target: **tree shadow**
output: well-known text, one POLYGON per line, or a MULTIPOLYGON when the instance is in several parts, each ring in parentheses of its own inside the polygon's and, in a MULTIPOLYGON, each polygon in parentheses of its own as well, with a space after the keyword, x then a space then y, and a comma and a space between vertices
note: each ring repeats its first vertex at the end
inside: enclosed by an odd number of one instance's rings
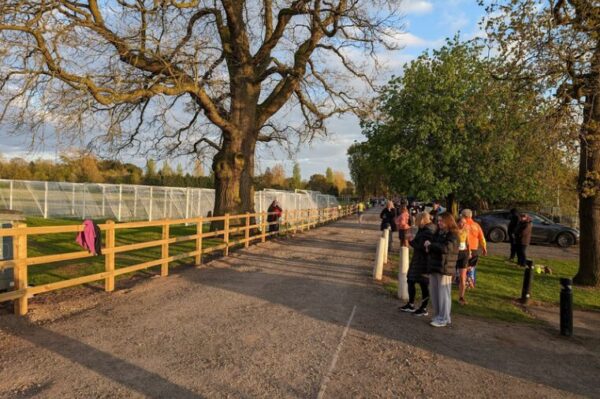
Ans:
MULTIPOLYGON (((390 297, 371 282, 367 276, 369 268, 354 266, 359 273, 336 278, 314 279, 329 272, 334 275, 343 267, 347 267, 342 259, 338 265, 327 262, 295 262, 291 273, 285 261, 270 256, 276 250, 272 247, 266 254, 252 254, 247 260, 258 268, 251 273, 233 268, 218 268, 203 270, 199 273, 184 273, 183 277, 196 284, 227 290, 284 306, 318 320, 330 322, 342 326, 352 306, 356 305, 358 310, 351 328, 380 336, 491 370, 577 394, 586 395, 600 395, 600 387, 597 383, 597 373, 600 366, 600 358, 581 350, 585 344, 574 340, 568 341, 560 339, 556 333, 543 328, 534 328, 502 322, 489 322, 498 328, 490 336, 467 330, 485 321, 462 319, 450 328, 435 331, 421 319, 399 315, 390 297), (508 329, 522 331, 524 336, 516 340, 514 331, 510 335, 508 329), (545 344, 530 345, 531 340, 544 340, 545 344), (322 273, 315 273, 315 267, 320 267, 322 273), (554 348, 558 345, 565 346, 558 350, 554 348)), ((305 247, 307 251, 316 248, 329 248, 333 246, 338 250, 360 251, 360 247, 368 247, 371 251, 372 246, 327 238, 326 244, 311 237, 293 241, 293 247, 305 247)), ((238 259, 228 264, 234 266, 242 264, 247 254, 242 254, 238 259)), ((293 252, 282 243, 281 253, 293 252)))
POLYGON ((3 324, 2 330, 18 338, 26 340, 38 347, 55 353, 64 358, 81 365, 96 373, 101 375, 130 389, 148 397, 182 398, 187 399, 200 399, 202 396, 184 387, 178 385, 157 374, 144 369, 138 366, 72 338, 31 323, 25 319, 13 316, 3 324))

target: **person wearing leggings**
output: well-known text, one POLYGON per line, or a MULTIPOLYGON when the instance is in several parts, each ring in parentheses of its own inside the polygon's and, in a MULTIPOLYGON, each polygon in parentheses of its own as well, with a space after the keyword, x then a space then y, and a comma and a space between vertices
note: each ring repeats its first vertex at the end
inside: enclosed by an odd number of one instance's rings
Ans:
POLYGON ((431 240, 437 230, 437 226, 432 222, 430 214, 426 212, 421 212, 416 218, 417 233, 409 243, 414 249, 407 276, 407 281, 409 296, 409 300, 407 304, 399 308, 401 311, 412 313, 416 316, 428 316, 427 306, 429 301, 429 281, 427 273, 427 269, 428 255, 425 248, 424 243, 431 240), (421 302, 418 308, 415 306, 416 288, 417 283, 421 289, 421 302))

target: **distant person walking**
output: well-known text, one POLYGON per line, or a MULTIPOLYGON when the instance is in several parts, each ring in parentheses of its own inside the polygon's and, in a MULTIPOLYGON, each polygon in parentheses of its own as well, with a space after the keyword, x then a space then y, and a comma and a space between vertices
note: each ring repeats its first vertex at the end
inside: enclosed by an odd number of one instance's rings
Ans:
POLYGON ((357 206, 357 210, 358 220, 359 224, 362 224, 362 217, 365 210, 365 205, 363 201, 359 202, 357 206))
POLYGON ((474 288, 476 281, 476 269, 479 259, 480 249, 483 256, 487 256, 487 245, 483 231, 480 225, 472 219, 472 211, 469 209, 464 209, 461 214, 465 221, 465 227, 468 232, 468 246, 470 253, 468 268, 468 275, 469 287, 474 288))
POLYGON ((429 278, 427 268, 428 255, 423 244, 427 241, 432 241, 433 237, 437 230, 437 226, 431 222, 431 218, 428 212, 423 212, 416 216, 416 224, 418 230, 414 237, 409 243, 414 249, 412 258, 411 259, 407 276, 407 280, 409 299, 407 304, 399 308, 401 311, 414 313, 417 316, 428 316, 427 306, 429 301, 429 278), (417 310, 415 306, 416 290, 416 284, 419 284, 421 291, 421 304, 417 310))
POLYGON ((465 220, 462 216, 457 222, 458 230, 458 240, 459 246, 458 259, 456 265, 459 281, 459 303, 463 305, 467 303, 464 298, 466 289, 467 277, 467 272, 470 254, 468 243, 468 232, 465 220))
POLYGON ((409 243, 408 241, 408 237, 410 229, 410 222, 409 224, 410 214, 407 207, 404 203, 401 206, 395 221, 397 230, 398 230, 400 243, 401 247, 408 247, 409 243))
POLYGON ((435 327, 444 327, 451 323, 451 295, 452 279, 455 274, 459 248, 458 228, 452 214, 445 212, 438 216, 438 230, 431 240, 425 241, 424 246, 428 255, 428 271, 430 274, 430 293, 433 311, 433 318, 430 324, 435 327))
POLYGON ((527 258, 526 252, 527 248, 531 241, 532 229, 532 220, 530 216, 524 213, 520 215, 519 223, 516 228, 515 233, 515 240, 516 252, 519 266, 526 266, 527 258))
POLYGON ((387 201, 386 207, 381 211, 380 216, 381 221, 380 230, 384 230, 388 227, 390 227, 391 231, 389 235, 389 244, 388 248, 391 249, 392 245, 392 239, 393 235, 392 233, 396 231, 396 227, 395 220, 397 215, 396 210, 392 201, 387 201))
POLYGON ((282 209, 277 200, 274 200, 269 207, 267 211, 268 212, 267 221, 269 224, 268 232, 270 233, 279 231, 279 220, 282 215, 282 209))
POLYGON ((508 225, 507 231, 510 244, 510 252, 509 261, 513 261, 516 255, 516 247, 515 232, 519 223, 520 218, 520 214, 516 208, 512 208, 510 211, 510 221, 508 225))

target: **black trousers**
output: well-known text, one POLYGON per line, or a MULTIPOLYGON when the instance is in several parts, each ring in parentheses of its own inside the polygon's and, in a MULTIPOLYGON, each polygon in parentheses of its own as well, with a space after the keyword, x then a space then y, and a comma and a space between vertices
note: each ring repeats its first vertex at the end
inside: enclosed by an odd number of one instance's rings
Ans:
POLYGON ((509 233, 510 251, 510 259, 514 259, 517 253, 516 248, 517 245, 516 242, 514 235, 510 234, 509 233))
POLYGON ((415 282, 417 281, 409 280, 407 281, 409 296, 409 303, 414 304, 415 299, 416 295, 416 284, 418 283, 420 285, 422 296, 422 301, 420 307, 424 309, 427 307, 429 299, 429 286, 428 282, 423 281, 415 282))
POLYGON ((516 253, 518 261, 518 265, 522 266, 526 266, 527 256, 526 254, 527 246, 520 243, 515 243, 516 249, 516 253))

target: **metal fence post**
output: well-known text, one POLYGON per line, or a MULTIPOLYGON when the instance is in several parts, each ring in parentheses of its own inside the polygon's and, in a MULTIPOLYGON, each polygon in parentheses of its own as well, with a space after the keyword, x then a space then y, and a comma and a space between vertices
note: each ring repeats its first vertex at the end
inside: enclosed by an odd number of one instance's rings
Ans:
POLYGON ((45 191, 44 196, 44 219, 47 219, 48 217, 48 181, 44 182, 45 191))
POLYGON ((13 210, 13 187, 14 183, 13 180, 10 180, 9 185, 9 210, 13 210))
POLYGON ((153 202, 153 187, 150 187, 150 199, 149 206, 148 217, 149 221, 152 221, 153 202))
POLYGON ((122 213, 122 184, 119 184, 119 193, 118 208, 118 212, 117 219, 120 223, 121 219, 122 213))

